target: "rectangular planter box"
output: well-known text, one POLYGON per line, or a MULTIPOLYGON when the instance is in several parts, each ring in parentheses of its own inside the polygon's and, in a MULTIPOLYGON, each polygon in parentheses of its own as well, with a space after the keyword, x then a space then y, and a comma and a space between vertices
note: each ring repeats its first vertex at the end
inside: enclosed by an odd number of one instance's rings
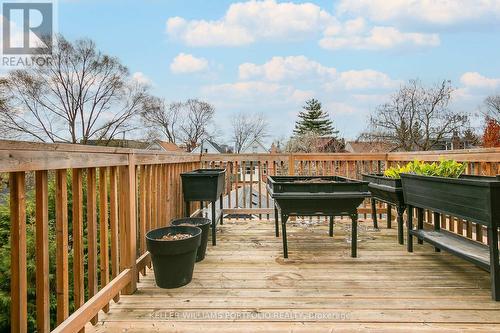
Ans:
POLYGON ((401 179, 397 179, 386 177, 382 174, 362 174, 363 180, 369 182, 368 187, 373 197, 381 201, 398 206, 401 206, 405 204, 404 200, 402 184, 401 179))
POLYGON ((448 178, 416 175, 412 174, 401 174, 404 198, 408 208, 407 212, 408 216, 407 228, 408 232, 408 251, 413 252, 413 235, 421 241, 425 241, 433 245, 437 249, 444 250, 473 263, 480 267, 490 271, 492 300, 500 301, 500 268, 498 244, 498 230, 500 214, 500 178, 496 177, 476 176, 462 176, 458 178, 448 178), (449 215, 477 223, 486 226, 489 240, 488 246, 476 242, 440 229, 439 213, 449 215), (434 231, 424 230, 422 221, 419 221, 417 228, 413 230, 413 207, 435 211, 437 222, 434 226, 434 231))
POLYGON ((223 192, 225 185, 225 169, 199 169, 181 174, 184 199, 184 201, 216 201, 223 192))
POLYGON ((480 176, 462 176, 459 178, 449 178, 425 176, 410 174, 402 174, 401 177, 403 187, 404 199, 406 204, 430 210, 444 214, 452 215, 457 217, 487 226, 497 226, 500 218, 500 181, 496 177, 480 176))
POLYGON ((333 237, 333 217, 340 215, 350 215, 352 221, 351 244, 351 257, 357 257, 357 208, 365 198, 370 196, 368 189, 368 182, 355 180, 334 176, 268 176, 267 188, 275 203, 275 222, 276 236, 279 237, 278 224, 278 208, 279 208, 282 222, 283 240, 283 249, 284 257, 288 258, 288 252, 286 232, 286 222, 290 216, 306 216, 311 215, 330 216, 330 230, 329 234, 333 237))
POLYGON ((269 190, 275 195, 280 195, 280 193, 326 193, 330 194, 332 193, 368 191, 368 182, 355 180, 337 176, 269 176, 267 181, 269 190))
POLYGON ((383 174, 362 174, 363 180, 368 181, 369 185, 368 186, 372 196, 372 217, 376 228, 378 227, 377 220, 375 199, 376 200, 382 201, 388 204, 387 219, 387 225, 390 229, 392 221, 390 205, 394 205, 397 212, 398 234, 398 244, 404 244, 403 219, 403 215, 406 207, 404 199, 401 179, 396 179, 384 176, 383 174))

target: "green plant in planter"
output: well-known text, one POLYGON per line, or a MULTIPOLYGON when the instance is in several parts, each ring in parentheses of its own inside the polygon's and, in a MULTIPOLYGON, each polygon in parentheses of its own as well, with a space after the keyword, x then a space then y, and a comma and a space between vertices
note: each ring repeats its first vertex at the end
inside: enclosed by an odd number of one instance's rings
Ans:
POLYGON ((384 176, 399 179, 401 173, 408 173, 420 175, 453 178, 457 178, 466 170, 466 165, 453 160, 442 160, 438 163, 434 162, 429 164, 415 159, 415 160, 403 166, 398 165, 398 166, 389 168, 384 172, 384 176))

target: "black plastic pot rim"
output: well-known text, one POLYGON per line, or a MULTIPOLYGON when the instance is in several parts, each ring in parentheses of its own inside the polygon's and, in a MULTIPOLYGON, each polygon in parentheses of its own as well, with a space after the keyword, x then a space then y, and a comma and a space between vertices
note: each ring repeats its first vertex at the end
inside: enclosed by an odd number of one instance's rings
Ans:
POLYGON ((500 180, 493 176, 487 176, 465 175, 458 177, 460 178, 443 177, 413 174, 409 173, 401 173, 401 179, 416 179, 429 180, 434 182, 447 183, 461 184, 482 187, 500 187, 500 180))

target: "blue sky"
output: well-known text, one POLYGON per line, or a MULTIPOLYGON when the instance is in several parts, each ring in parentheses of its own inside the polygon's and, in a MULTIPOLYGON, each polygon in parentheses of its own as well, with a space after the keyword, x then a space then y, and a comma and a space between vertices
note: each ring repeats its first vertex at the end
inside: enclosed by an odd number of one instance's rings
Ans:
POLYGON ((265 113, 270 125, 270 139, 290 135, 297 114, 307 98, 316 97, 321 101, 343 136, 353 139, 365 128, 369 112, 383 102, 407 79, 418 78, 428 85, 449 78, 456 89, 453 109, 475 112, 486 96, 500 91, 500 0, 421 0, 410 0, 268 1, 152 1, 88 1, 59 1, 59 32, 70 39, 85 37, 95 40, 100 49, 121 59, 138 79, 151 82, 153 93, 174 102, 195 96, 216 105, 216 120, 221 133, 221 141, 229 141, 230 117, 237 112, 265 113))

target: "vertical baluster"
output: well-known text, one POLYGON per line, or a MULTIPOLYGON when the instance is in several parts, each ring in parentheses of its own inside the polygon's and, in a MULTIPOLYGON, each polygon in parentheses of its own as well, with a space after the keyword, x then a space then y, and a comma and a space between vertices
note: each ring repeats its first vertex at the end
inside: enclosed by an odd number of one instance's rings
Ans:
POLYGON ((83 200, 82 177, 82 169, 72 169, 72 186, 73 214, 72 218, 73 224, 73 275, 74 280, 73 284, 74 296, 74 306, 76 310, 84 304, 84 288, 83 247, 83 200))
MULTIPOLYGON (((118 230, 119 218, 118 191, 118 172, 117 167, 111 167, 110 170, 110 222, 111 244, 111 270, 112 278, 115 278, 119 273, 120 262, 119 253, 119 234, 118 230)), ((119 293, 113 298, 115 302, 118 302, 120 298, 120 294, 119 293)))
MULTIPOLYGON (((107 168, 101 167, 99 170, 99 211, 100 245, 100 284, 102 288, 109 283, 109 256, 108 249, 109 251, 108 230, 108 200, 107 177, 107 168)), ((109 310, 109 304, 107 304, 103 307, 103 311, 107 313, 109 310)))
POLYGON ((25 181, 25 172, 12 172, 9 179, 10 197, 11 235, 11 332, 27 332, 27 297, 26 246, 26 214, 25 181))
POLYGON ((50 332, 49 275, 48 228, 48 172, 45 170, 35 172, 36 194, 36 322, 37 332, 50 332))
POLYGON ((60 170, 56 170, 56 194, 55 198, 56 240, 56 290, 57 310, 56 321, 58 325, 64 321, 69 315, 69 292, 68 239, 67 184, 67 172, 64 168, 60 170))
MULTIPOLYGON (((88 238, 87 242, 88 252, 88 295, 90 299, 93 296, 97 293, 97 228, 96 203, 97 203, 96 196, 96 168, 89 168, 87 171, 87 228, 88 238)), ((95 325, 98 318, 97 315, 91 319, 91 323, 95 325)))

